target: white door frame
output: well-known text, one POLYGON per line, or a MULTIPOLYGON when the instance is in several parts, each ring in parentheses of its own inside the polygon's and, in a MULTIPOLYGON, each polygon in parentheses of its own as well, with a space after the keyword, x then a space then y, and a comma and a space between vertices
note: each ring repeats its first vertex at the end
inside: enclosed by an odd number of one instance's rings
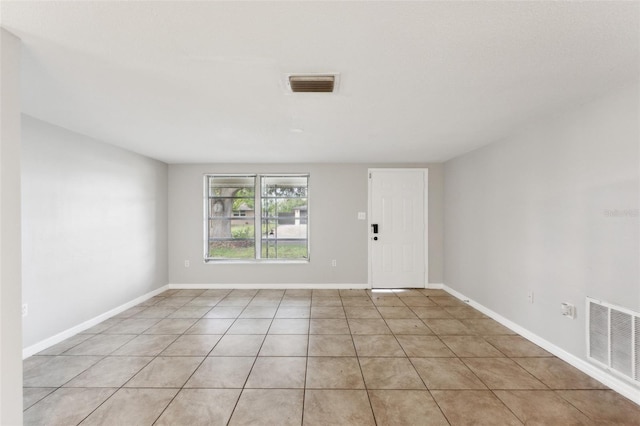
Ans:
POLYGON ((371 227, 372 207, 372 196, 371 173, 378 171, 419 171, 423 172, 424 180, 424 239, 425 243, 424 250, 424 279, 423 288, 426 288, 429 280, 428 273, 429 270, 428 265, 428 207, 428 168, 369 168, 367 173, 368 189, 368 218, 367 222, 368 254, 368 286, 371 290, 373 288, 372 277, 372 231, 371 227))

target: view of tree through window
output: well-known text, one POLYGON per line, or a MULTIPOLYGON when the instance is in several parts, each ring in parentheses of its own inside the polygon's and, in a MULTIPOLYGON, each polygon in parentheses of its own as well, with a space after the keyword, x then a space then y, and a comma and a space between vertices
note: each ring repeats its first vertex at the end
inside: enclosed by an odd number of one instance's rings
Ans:
POLYGON ((255 241, 254 224, 252 218, 235 216, 235 212, 241 211, 254 210, 255 200, 255 176, 208 176, 208 183, 208 258, 228 258, 243 259, 255 257, 255 241))
POLYGON ((206 180, 207 189, 206 212, 206 243, 205 260, 264 259, 305 260, 309 258, 308 239, 308 175, 207 175, 206 180))

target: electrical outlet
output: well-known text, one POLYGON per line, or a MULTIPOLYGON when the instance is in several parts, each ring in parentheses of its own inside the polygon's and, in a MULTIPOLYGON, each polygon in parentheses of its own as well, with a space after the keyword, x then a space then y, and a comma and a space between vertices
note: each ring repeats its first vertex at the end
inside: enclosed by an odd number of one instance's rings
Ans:
POLYGON ((28 304, 23 304, 22 307, 22 317, 26 317, 28 314, 28 304))
POLYGON ((530 304, 533 304, 534 302, 534 295, 533 291, 529 291, 527 294, 527 297, 530 304))
POLYGON ((358 212, 357 215, 357 219, 360 220, 366 220, 366 212, 358 212))
POLYGON ((185 268, 189 268, 190 266, 190 262, 189 260, 185 260, 184 262, 184 266, 185 268))
POLYGON ((336 261, 335 259, 331 261, 331 265, 332 267, 336 267, 337 265, 337 259, 336 261))
POLYGON ((576 311, 575 306, 569 303, 561 303, 561 313, 562 315, 572 319, 575 319, 576 315, 576 311))

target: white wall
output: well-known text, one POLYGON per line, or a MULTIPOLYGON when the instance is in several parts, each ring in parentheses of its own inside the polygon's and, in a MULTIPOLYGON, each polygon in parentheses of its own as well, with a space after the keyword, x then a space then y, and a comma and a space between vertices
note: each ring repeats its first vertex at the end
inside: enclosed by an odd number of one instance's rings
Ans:
POLYGON ((21 326, 21 230, 20 205, 20 145, 21 141, 20 116, 20 57, 21 47, 20 40, 5 30, 0 28, 0 218, 0 425, 18 425, 22 423, 22 362, 21 349, 22 345, 21 326))
POLYGON ((640 312, 639 233, 639 121, 640 113, 638 85, 634 86, 531 126, 509 140, 491 145, 445 163, 445 284, 577 357, 585 359, 585 297, 590 296, 640 312), (573 320, 560 316, 560 302, 571 302, 577 306, 577 318, 573 320), (534 291, 534 304, 528 304, 527 294, 534 291), (619 210, 619 216, 613 216, 608 212, 619 210))
MULTIPOLYGON (((300 165, 284 164, 279 165, 269 164, 200 164, 196 165, 169 165, 169 281, 173 284, 318 284, 326 283, 349 284, 367 284, 368 277, 367 248, 368 236, 367 221, 357 221, 357 211, 367 212, 368 167, 393 167, 399 165, 361 164, 304 164, 300 165), (203 263, 203 176, 207 173, 310 173, 309 187, 310 195, 310 262, 306 264, 237 264, 203 263), (190 268, 184 268, 184 260, 190 260, 190 268), (337 267, 331 267, 331 259, 337 260, 337 267)), ((440 164, 402 165, 402 167, 429 167, 429 283, 442 283, 442 178, 443 170, 440 164)))
POLYGON ((86 321, 167 284, 167 165, 27 116, 23 116, 22 216, 23 224, 23 301, 29 305, 29 315, 24 319, 23 334, 25 348, 86 321))

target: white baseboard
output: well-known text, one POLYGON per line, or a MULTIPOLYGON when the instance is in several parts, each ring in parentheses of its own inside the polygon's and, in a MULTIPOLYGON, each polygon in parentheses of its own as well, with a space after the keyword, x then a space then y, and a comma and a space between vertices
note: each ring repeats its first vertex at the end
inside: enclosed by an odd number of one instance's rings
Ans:
POLYGON ((473 307, 508 328, 541 347, 576 368, 622 395, 639 405, 640 405, 640 393, 639 389, 630 384, 599 368, 553 344, 528 330, 509 320, 451 288, 443 284, 443 289, 457 298, 473 307))
POLYGON ((254 283, 248 284, 195 284, 173 283, 168 285, 168 289, 370 289, 369 285, 365 283, 357 284, 330 283, 326 284, 314 283, 311 284, 301 283, 258 284, 254 283))
POLYGON ((442 283, 428 283, 425 288, 428 289, 442 289, 444 288, 444 284, 442 283))
POLYGON ((96 325, 103 321, 112 317, 167 290, 169 287, 166 285, 159 288, 104 313, 53 336, 23 349, 22 353, 23 359, 27 358, 52 346, 62 341, 96 325))
MULTIPOLYGON (((287 283, 282 283, 272 284, 266 283, 260 284, 252 283, 230 284, 218 284, 214 283, 206 284, 172 283, 167 285, 169 289, 371 289, 371 286, 367 283, 287 283)), ((445 285, 442 283, 427 283, 425 289, 442 289, 445 285)))

